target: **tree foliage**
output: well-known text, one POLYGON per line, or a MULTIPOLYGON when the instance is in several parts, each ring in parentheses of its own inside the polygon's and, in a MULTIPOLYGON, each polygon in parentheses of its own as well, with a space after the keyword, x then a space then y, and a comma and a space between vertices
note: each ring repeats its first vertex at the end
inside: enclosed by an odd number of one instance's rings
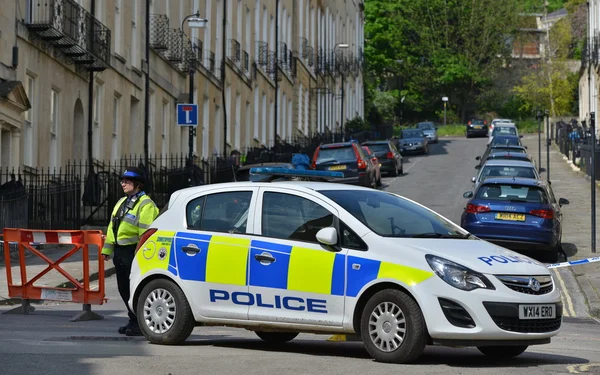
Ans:
POLYGON ((395 97, 405 97, 404 107, 408 116, 418 117, 420 113, 434 113, 442 108, 441 96, 449 96, 449 110, 454 110, 463 121, 476 104, 477 98, 491 86, 498 70, 511 53, 511 41, 518 27, 518 13, 523 10, 521 0, 367 0, 365 4, 366 23, 365 28, 365 50, 370 78, 368 90, 375 91, 385 85, 387 75, 392 74, 401 78, 395 97))

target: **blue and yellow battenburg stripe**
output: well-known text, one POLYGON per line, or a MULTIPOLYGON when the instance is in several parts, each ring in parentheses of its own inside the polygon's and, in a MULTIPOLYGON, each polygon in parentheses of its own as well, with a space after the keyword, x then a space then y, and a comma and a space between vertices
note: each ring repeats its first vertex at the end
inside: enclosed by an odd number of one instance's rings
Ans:
MULTIPOLYGON (((184 280, 188 280, 242 286, 254 286, 320 294, 355 297, 365 285, 376 279, 390 279, 400 281, 409 286, 415 285, 433 276, 433 272, 396 264, 297 246, 292 246, 279 243, 222 235, 213 235, 185 232, 171 233, 173 239, 162 262, 156 256, 150 260, 138 257, 142 273, 155 268, 165 269, 184 280), (277 260, 269 265, 262 265, 254 256, 264 252, 270 253, 277 260), (200 251, 195 255, 191 256, 185 253, 182 248, 190 245, 198 247, 200 251), (261 272, 263 267, 268 267, 268 272, 261 272), (347 273, 347 284, 344 283, 347 273)), ((151 239, 157 241, 166 234, 157 232, 151 239)), ((166 242, 163 238, 160 244, 165 247, 166 242)))

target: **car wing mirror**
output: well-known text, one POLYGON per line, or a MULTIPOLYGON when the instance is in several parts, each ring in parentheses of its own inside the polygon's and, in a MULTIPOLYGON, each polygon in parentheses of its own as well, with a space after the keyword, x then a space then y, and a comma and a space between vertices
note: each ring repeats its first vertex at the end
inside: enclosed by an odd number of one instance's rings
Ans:
POLYGON ((464 198, 472 198, 473 196, 473 192, 471 191, 467 191, 469 192, 465 192, 463 195, 464 198))
POLYGON ((519 135, 519 138, 523 138, 523 135, 519 135))
POLYGON ((316 235, 316 239, 322 244, 329 246, 333 246, 337 245, 338 241, 337 231, 335 228, 331 227, 326 227, 318 231, 316 235))
POLYGON ((558 203, 559 203, 560 206, 564 205, 568 205, 570 203, 568 199, 564 198, 560 198, 558 203))

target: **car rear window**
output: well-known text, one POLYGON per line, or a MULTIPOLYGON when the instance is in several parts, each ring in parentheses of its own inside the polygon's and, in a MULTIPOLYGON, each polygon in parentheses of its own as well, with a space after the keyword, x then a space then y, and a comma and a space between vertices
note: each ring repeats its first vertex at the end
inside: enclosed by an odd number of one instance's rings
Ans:
POLYGON ((532 178, 536 178, 533 168, 527 167, 500 166, 485 166, 481 173, 482 178, 495 177, 515 177, 532 178))
POLYGON ((490 152, 491 154, 502 153, 510 152, 511 153, 518 153, 525 154, 525 150, 524 149, 520 149, 502 148, 492 148, 490 152))
POLYGON ((431 123, 420 123, 416 125, 419 129, 428 130, 432 130, 434 129, 434 125, 431 123))
POLYGON ((514 184, 489 184, 487 185, 483 185, 477 190, 476 198, 480 199, 484 199, 492 201, 504 201, 515 202, 548 204, 548 199, 544 190, 534 186, 530 186, 514 184))
POLYGON ((498 136, 493 138, 492 143, 492 144, 513 145, 520 145, 519 142, 520 144, 519 138, 515 137, 507 136, 498 136))
POLYGON ((515 135, 517 134, 516 129, 515 127, 497 126, 494 129, 492 134, 495 135, 500 134, 515 135))
POLYGON ((484 125, 484 121, 482 120, 473 120, 472 119, 471 124, 476 125, 484 125))
POLYGON ((355 152, 352 146, 341 146, 343 147, 329 148, 320 148, 317 158, 317 163, 322 162, 329 160, 335 160, 339 162, 348 161, 356 161, 357 159, 355 152))
POLYGON ((389 152, 390 150, 390 148, 388 144, 387 143, 385 144, 367 144, 366 146, 373 152, 389 152))

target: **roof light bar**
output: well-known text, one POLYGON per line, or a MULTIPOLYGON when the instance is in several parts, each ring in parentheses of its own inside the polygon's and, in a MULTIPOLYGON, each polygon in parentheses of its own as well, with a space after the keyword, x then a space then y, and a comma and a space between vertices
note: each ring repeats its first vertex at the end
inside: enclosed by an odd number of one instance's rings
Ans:
MULTIPOLYGON (((272 180, 278 178, 304 177, 313 178, 326 179, 343 178, 344 174, 341 172, 326 171, 308 170, 291 169, 287 168, 273 167, 256 167, 250 169, 250 174, 271 176, 269 180, 272 180)), ((264 179, 259 181, 265 181, 264 179)))

